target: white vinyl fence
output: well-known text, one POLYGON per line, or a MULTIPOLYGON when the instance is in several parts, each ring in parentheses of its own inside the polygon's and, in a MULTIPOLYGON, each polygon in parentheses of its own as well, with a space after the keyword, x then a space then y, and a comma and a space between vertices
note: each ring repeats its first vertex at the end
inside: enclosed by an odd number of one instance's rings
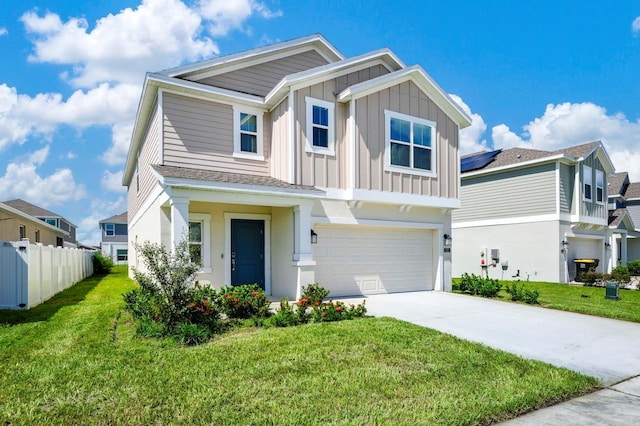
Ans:
POLYGON ((0 309, 28 309, 45 301, 54 295, 93 274, 92 256, 95 252, 81 249, 44 246, 37 244, 31 244, 27 241, 19 242, 0 242, 0 309))

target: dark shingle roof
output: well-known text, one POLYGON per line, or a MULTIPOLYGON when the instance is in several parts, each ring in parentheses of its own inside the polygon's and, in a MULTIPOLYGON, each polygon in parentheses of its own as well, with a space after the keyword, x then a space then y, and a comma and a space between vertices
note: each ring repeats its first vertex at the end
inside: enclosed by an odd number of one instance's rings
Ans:
POLYGON ((623 218, 626 211, 627 210, 623 208, 619 208, 609 213, 608 223, 610 227, 616 227, 619 225, 623 218))
MULTIPOLYGON (((506 149, 496 155, 495 159, 484 167, 479 169, 482 170, 512 165, 523 162, 541 159, 561 154, 565 154, 577 158, 583 157, 592 151, 601 142, 595 141, 554 151, 539 150, 524 148, 514 148, 506 149)), ((460 158, 467 158, 474 155, 478 155, 483 153, 475 153, 460 158)))
POLYGON ((32 204, 21 199, 13 199, 15 200, 5 201, 4 204, 8 205, 29 215, 36 217, 56 217, 61 218, 62 216, 58 214, 32 204))
POLYGON ((627 199, 636 199, 640 198, 640 183, 630 183, 627 187, 625 192, 624 195, 627 199))
POLYGON ((260 186, 293 190, 300 190, 314 192, 320 194, 324 192, 312 186, 304 185, 295 185, 270 177, 245 174, 214 171, 162 165, 152 165, 153 169, 165 178, 170 178, 189 179, 216 182, 238 184, 253 186, 260 186))
POLYGON ((623 195, 625 188, 625 183, 628 183, 628 172, 619 172, 621 173, 616 173, 608 175, 608 195, 610 196, 623 195))
POLYGON ((116 223, 127 224, 128 222, 127 216, 127 212, 126 212, 116 215, 110 217, 99 221, 99 223, 116 223))

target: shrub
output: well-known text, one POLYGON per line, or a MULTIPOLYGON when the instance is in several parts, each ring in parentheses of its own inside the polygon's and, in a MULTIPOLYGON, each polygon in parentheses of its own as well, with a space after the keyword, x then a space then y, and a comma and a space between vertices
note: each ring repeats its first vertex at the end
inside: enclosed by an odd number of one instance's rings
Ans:
POLYGON ((175 331, 176 338, 182 345, 191 346, 201 344, 207 342, 211 337, 211 330, 206 326, 202 324, 197 324, 186 322, 178 324, 175 331))
POLYGON ((245 319, 254 317, 263 318, 269 316, 270 301, 266 297, 265 292, 256 284, 250 284, 237 286, 223 287, 220 291, 220 304, 222 312, 229 318, 245 319))
POLYGON ((588 271, 580 274, 579 277, 579 281, 584 283, 584 285, 589 286, 596 286, 602 282, 605 276, 601 273, 593 271, 588 271))
POLYGON ((113 262, 111 258, 103 256, 100 252, 95 252, 92 258, 92 262, 93 266, 94 274, 98 275, 102 275, 109 274, 113 266, 113 262))
POLYGON ((611 280, 620 283, 627 283, 631 281, 631 276, 628 267, 620 265, 613 269, 611 273, 607 278, 611 280))
POLYGON ((317 283, 313 283, 302 287, 302 292, 301 299, 307 299, 311 305, 321 304, 325 298, 327 298, 330 293, 330 291, 321 286, 317 283))
POLYGON ((517 282, 513 282, 510 286, 508 283, 505 289, 507 293, 511 295, 511 301, 522 301, 528 304, 538 304, 539 291, 535 290, 526 289, 523 284, 519 285, 517 282))
POLYGON ((640 260, 634 260, 627 262, 627 267, 630 274, 630 275, 635 276, 640 276, 640 260))
POLYGON ((267 319, 266 325, 270 325, 278 327, 286 327, 298 325, 307 321, 301 321, 300 314, 299 316, 300 309, 294 309, 294 306, 290 304, 288 298, 280 299, 280 306, 276 309, 276 313, 267 319))
POLYGON ((502 287, 500 283, 497 279, 484 278, 476 275, 464 273, 461 278, 459 286, 461 292, 466 294, 475 295, 479 295, 485 297, 496 297, 502 287))
POLYGON ((337 302, 330 301, 313 307, 311 315, 311 320, 314 322, 328 322, 333 321, 348 320, 365 316, 366 312, 365 301, 361 304, 357 305, 352 304, 347 306, 344 302, 337 301, 337 302))

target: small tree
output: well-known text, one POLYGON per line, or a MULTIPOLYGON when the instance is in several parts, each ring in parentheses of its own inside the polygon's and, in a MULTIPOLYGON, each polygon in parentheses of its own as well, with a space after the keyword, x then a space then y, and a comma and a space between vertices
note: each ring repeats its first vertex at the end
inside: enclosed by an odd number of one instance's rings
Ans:
POLYGON ((188 241, 184 239, 177 244, 171 253, 164 245, 147 241, 140 245, 136 244, 136 249, 141 255, 146 269, 145 273, 133 267, 134 277, 140 286, 140 291, 154 300, 156 307, 157 320, 171 330, 188 315, 189 306, 192 302, 192 291, 195 285, 196 273, 200 268, 200 264, 193 262, 190 255, 188 241))

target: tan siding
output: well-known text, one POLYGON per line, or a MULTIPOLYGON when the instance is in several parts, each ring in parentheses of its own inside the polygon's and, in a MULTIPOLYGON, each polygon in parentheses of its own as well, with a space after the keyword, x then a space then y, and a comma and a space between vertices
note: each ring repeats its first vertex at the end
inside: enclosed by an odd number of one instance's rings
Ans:
POLYGON ((461 192, 462 208, 454 211, 452 217, 454 222, 495 219, 509 217, 518 217, 551 214, 556 213, 556 191, 555 164, 551 163, 497 174, 466 178, 462 181, 461 192))
POLYGON ((63 235, 52 230, 44 226, 44 222, 39 224, 39 220, 35 218, 31 221, 13 213, 4 210, 0 210, 0 241, 19 241, 20 234, 19 227, 21 225, 25 226, 26 237, 32 244, 36 244, 35 235, 35 231, 40 230, 40 243, 46 246, 49 245, 56 246, 56 237, 63 237, 63 235))
POLYGON ((264 63, 208 78, 203 79, 199 81, 201 83, 227 89, 260 96, 264 96, 269 93, 282 78, 287 75, 324 65, 329 62, 315 51, 306 52, 264 63))
POLYGON ((271 174, 274 178, 287 181, 288 177, 288 167, 290 155, 289 130, 288 98, 286 98, 271 112, 272 122, 272 156, 271 154, 272 170, 271 174))
POLYGON ((356 188, 393 192, 398 192, 439 197, 454 198, 458 197, 458 126, 440 109, 412 82, 405 82, 356 100, 356 151, 357 177, 356 188), (385 145, 385 109, 430 120, 436 122, 436 136, 435 140, 436 156, 436 177, 417 176, 407 173, 384 171, 385 161, 384 153, 385 145))
POLYGON ((227 172, 256 174, 265 176, 269 176, 269 166, 268 159, 270 155, 271 125, 270 114, 265 113, 263 119, 263 132, 265 161, 258 161, 233 157, 233 106, 166 93, 163 97, 164 127, 164 164, 173 166, 190 167, 227 172))
POLYGON ((152 117, 146 130, 146 134, 140 149, 139 160, 139 168, 140 172, 139 183, 139 191, 136 190, 136 178, 135 171, 128 189, 128 210, 130 217, 134 217, 140 207, 145 201, 152 191, 157 181, 152 171, 151 165, 160 163, 159 154, 159 142, 160 136, 158 131, 159 127, 159 114, 157 108, 150 117, 152 117))

